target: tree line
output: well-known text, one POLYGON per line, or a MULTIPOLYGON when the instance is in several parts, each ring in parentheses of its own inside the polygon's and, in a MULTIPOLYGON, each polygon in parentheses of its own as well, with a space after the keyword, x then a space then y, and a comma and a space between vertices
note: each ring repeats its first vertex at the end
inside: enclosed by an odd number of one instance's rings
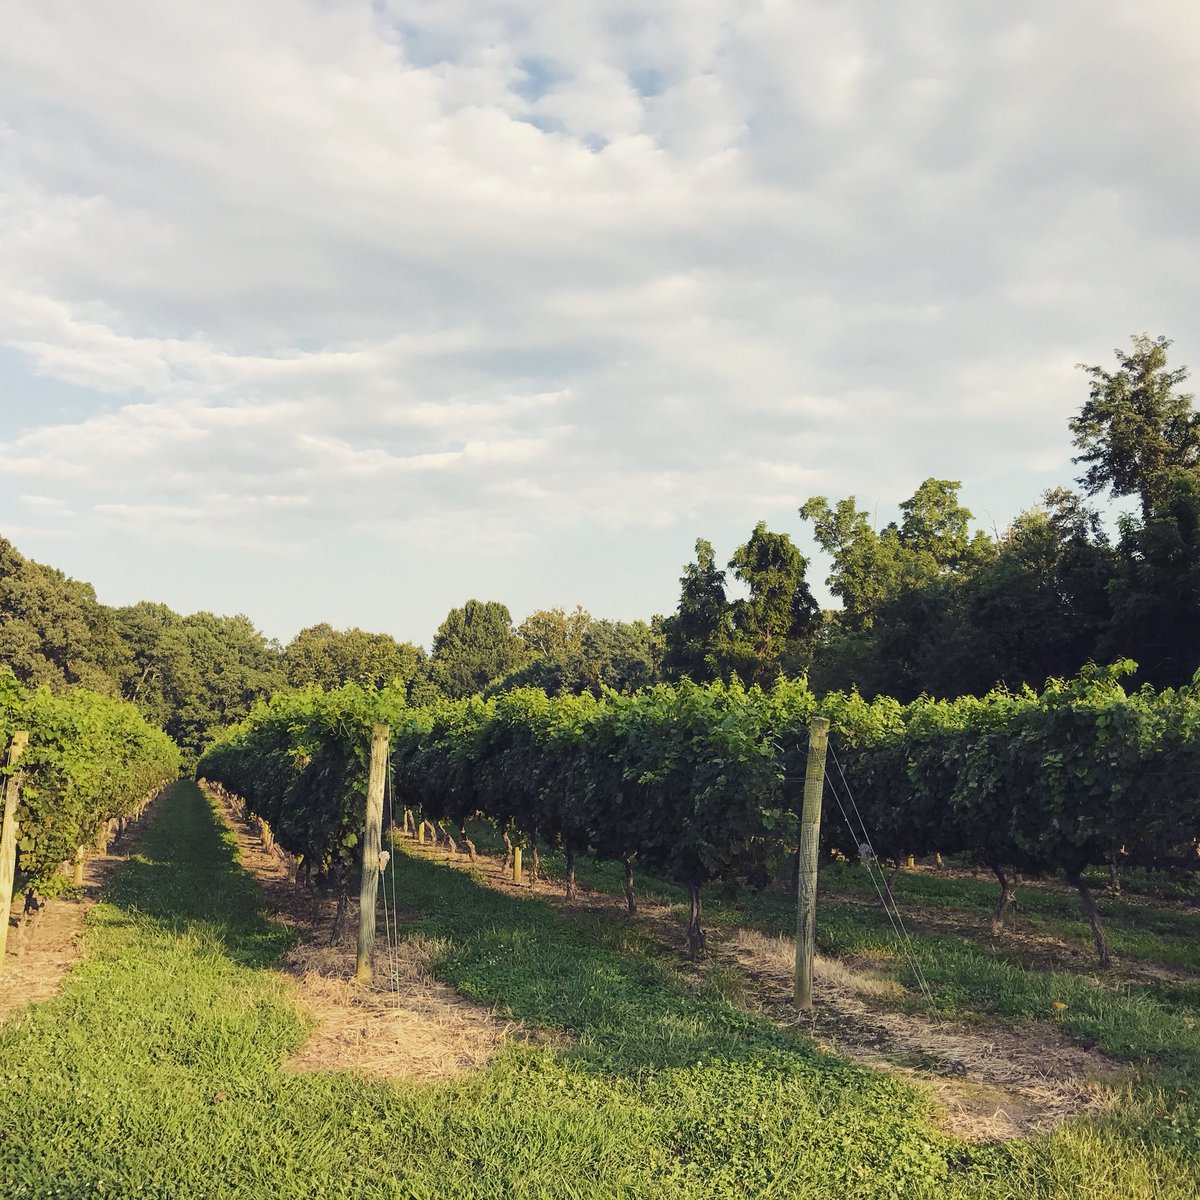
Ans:
POLYGON ((1078 491, 1056 487, 1000 534, 975 529, 956 480, 926 479, 900 507, 900 518, 879 529, 854 498, 809 497, 798 509, 833 565, 827 583, 841 606, 822 613, 807 582, 808 561, 789 536, 759 522, 723 567, 710 541, 697 540, 695 561, 685 566, 676 611, 644 621, 602 621, 580 607, 539 609, 517 625, 503 602, 472 599, 448 612, 428 650, 385 633, 312 625, 284 646, 264 636, 246 616, 182 615, 151 601, 115 609, 98 603, 93 587, 26 559, 0 538, 0 660, 24 685, 79 686, 132 701, 194 758, 222 729, 244 717, 256 701, 286 687, 399 684, 412 705, 536 686, 551 695, 631 693, 659 682, 733 680, 768 686, 778 677, 805 674, 817 691, 848 689, 905 700, 984 693, 998 684, 1014 689, 1075 673, 1085 662, 1130 657, 1139 662, 1139 680, 1161 687, 1185 684, 1200 663, 1200 416, 1182 388, 1188 369, 1167 366, 1168 339, 1137 335, 1112 371, 1088 365, 1089 397, 1070 425, 1082 469, 1078 491), (1138 510, 1122 515, 1112 538, 1089 496, 1137 497, 1138 510))

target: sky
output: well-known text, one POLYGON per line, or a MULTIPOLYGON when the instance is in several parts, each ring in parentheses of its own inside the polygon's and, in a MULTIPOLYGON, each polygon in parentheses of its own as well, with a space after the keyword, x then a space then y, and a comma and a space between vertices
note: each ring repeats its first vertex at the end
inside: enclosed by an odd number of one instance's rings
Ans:
POLYGON ((625 620, 671 611, 698 536, 726 560, 762 519, 814 556, 809 577, 820 597, 827 568, 796 510, 808 496, 853 496, 883 524, 927 476, 955 479, 982 527, 995 531, 1077 472, 1067 423, 1088 397, 1079 362, 1115 367, 1113 351, 1141 331, 1172 337, 1171 364, 1200 364, 1200 7, 1191 0, 954 1, 508 0, 257 0, 252 4, 6 0, 0 44, 0 531, 25 554, 93 583, 106 604, 158 599, 181 611, 242 612, 284 642, 307 624, 357 625, 428 645, 446 611, 470 598, 503 600, 516 618, 555 604, 625 620))

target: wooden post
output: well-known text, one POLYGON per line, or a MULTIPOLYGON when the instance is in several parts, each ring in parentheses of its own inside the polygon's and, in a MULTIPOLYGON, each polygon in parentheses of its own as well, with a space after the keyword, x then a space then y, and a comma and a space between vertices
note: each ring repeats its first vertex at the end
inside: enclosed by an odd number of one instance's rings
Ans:
POLYGON ((84 871, 86 856, 86 849, 81 845, 76 851, 74 863, 73 878, 73 884, 77 887, 82 887, 84 883, 84 871))
MULTIPOLYGON (((5 783, 2 824, 0 828, 0 972, 3 968, 8 938, 13 886, 15 877, 18 825, 16 819, 16 810, 19 798, 20 782, 19 776, 15 773, 9 775, 5 783)), ((27 746, 29 735, 26 730, 13 733, 8 756, 8 766, 13 769, 21 758, 27 746)))
POLYGON ((522 847, 518 845, 513 848, 513 882, 519 885, 522 881, 522 847))
POLYGON ((381 848, 381 832, 388 749, 389 727, 385 724, 375 723, 373 730, 366 803, 357 956, 356 983, 369 983, 372 977, 371 960, 375 936, 377 889, 381 848))
POLYGON ((812 970, 815 934, 815 918, 819 836, 829 724, 826 718, 814 717, 808 722, 809 742, 800 826, 796 958, 794 988, 794 1003, 799 1010, 807 1010, 812 1008, 812 970))

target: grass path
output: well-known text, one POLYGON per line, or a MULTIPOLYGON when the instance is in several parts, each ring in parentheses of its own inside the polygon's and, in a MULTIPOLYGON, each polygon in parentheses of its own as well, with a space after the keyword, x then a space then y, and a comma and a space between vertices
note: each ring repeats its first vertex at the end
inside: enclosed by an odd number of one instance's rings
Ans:
POLYGON ((258 888, 236 863, 231 840, 196 787, 179 784, 89 920, 85 957, 62 993, 0 1029, 0 1195, 13 1198, 61 1196, 246 1197, 652 1198, 773 1197, 908 1198, 1195 1197, 1199 1156, 1187 1136, 1147 1138, 1141 1115, 1070 1127, 1031 1143, 973 1149, 934 1131, 922 1096, 902 1083, 845 1063, 707 993, 682 989, 612 923, 571 921, 538 900, 498 895, 457 872, 405 856, 399 883, 415 932, 447 940, 448 950, 435 969, 449 983, 527 1024, 565 1032, 567 1049, 512 1045, 483 1073, 440 1084, 371 1083, 345 1074, 287 1075, 279 1066, 307 1035, 288 981, 268 969, 285 945, 286 933, 264 920, 258 888))

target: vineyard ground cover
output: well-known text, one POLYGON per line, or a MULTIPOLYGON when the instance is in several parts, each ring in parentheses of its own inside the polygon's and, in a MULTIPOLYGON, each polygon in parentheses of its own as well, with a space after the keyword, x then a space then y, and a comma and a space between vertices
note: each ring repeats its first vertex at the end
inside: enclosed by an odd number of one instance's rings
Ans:
MULTIPOLYGON (((1089 975, 1031 970, 994 958, 966 938, 916 932, 916 952, 938 1003, 932 1014, 919 1002, 882 914, 857 902, 826 902, 819 911, 819 941, 829 953, 844 955, 852 968, 866 964, 874 978, 902 979, 911 989, 903 1000, 882 989, 824 988, 824 1009, 810 1031, 837 1048, 866 1060, 913 1067, 953 1113, 955 1128, 995 1136, 1016 1133, 1068 1114, 1115 1104, 1118 1115, 1107 1118, 1131 1137, 1152 1139, 1160 1131, 1200 1150, 1200 1111, 1194 1101, 1200 1076, 1200 1051, 1195 1008, 1089 975), (986 1106, 997 1103, 997 1083, 1009 1092, 1009 1121, 987 1120, 986 1106), (972 1096, 973 1082, 984 1090, 972 1096)), ((725 949, 732 943, 735 955, 747 928, 767 926, 776 937, 791 915, 788 897, 747 891, 744 907, 727 898, 712 905, 713 951, 705 975, 695 978, 732 1002, 790 1022, 790 981, 750 963, 758 985, 748 997, 744 980, 730 980, 725 949)), ((606 901, 585 903, 584 928, 592 928, 598 915, 607 921, 611 943, 667 955, 674 971, 687 978, 696 969, 682 958, 681 906, 657 904, 631 925, 621 919, 620 885, 611 880, 606 901)), ((497 862, 469 866, 460 856, 428 847, 422 852, 461 867, 507 894, 531 894, 505 880, 497 862)), ((557 897, 554 876, 561 864, 546 852, 541 894, 557 897)))
POLYGON ((155 800, 150 804, 140 820, 126 822, 124 836, 114 840, 103 855, 94 851, 84 863, 84 884, 46 902, 23 940, 21 932, 15 929, 10 935, 4 973, 0 980, 0 1023, 11 1018, 29 1004, 56 995, 67 974, 81 959, 86 915, 94 907, 115 870, 128 861, 159 802, 155 800))
POLYGON ((484 1070, 442 1083, 373 1082, 348 1073, 287 1074, 281 1066, 309 1032, 291 984, 272 968, 292 935, 265 919, 263 894, 235 861, 235 846, 195 787, 180 784, 88 923, 86 956, 59 997, 33 1007, 0 1032, 0 1129, 0 1193, 13 1198, 107 1194, 170 1197, 449 1197, 698 1199, 755 1196, 1003 1200, 1056 1198, 1192 1200, 1199 1150, 1122 1119, 1070 1124, 1045 1137, 993 1147, 968 1147, 931 1129, 921 1095, 903 1082, 855 1067, 729 1004, 716 991, 682 988, 637 938, 619 952, 594 918, 582 925, 547 903, 484 889, 464 873, 406 856, 401 865, 407 931, 443 948, 430 966, 447 982, 532 1027, 566 1030, 573 1036, 567 1048, 510 1045, 484 1070))
POLYGON ((373 1077, 400 1077, 425 1080, 445 1078, 485 1066, 509 1038, 523 1033, 434 979, 427 964, 442 950, 438 942, 409 936, 388 946, 386 913, 378 922, 385 935, 376 940, 371 986, 355 984, 358 901, 351 900, 338 941, 331 943, 329 936, 337 901, 296 885, 277 846, 266 847, 256 827, 214 795, 209 798, 237 843, 239 861, 262 888, 272 920, 288 927, 294 939, 278 967, 297 984, 299 1003, 314 1025, 302 1047, 283 1064, 294 1073, 337 1069, 373 1077))
MULTIPOLYGON (((829 955, 881 964, 910 990, 902 997, 876 997, 872 1004, 980 1026, 1030 1029, 1032 1023, 1143 1070, 1171 1093, 1181 1090, 1194 1094, 1200 1079, 1200 982, 1188 971, 1156 970, 1154 961, 1138 961, 1099 976, 1080 934, 1076 951, 1063 936, 1049 949, 1042 935, 990 939, 983 901, 986 882, 969 877, 931 879, 931 872, 902 872, 897 881, 897 897, 914 940, 917 963, 933 990, 933 1011, 918 997, 911 967, 898 957, 895 936, 877 901, 867 903, 862 868, 846 865, 828 872, 818 912, 818 947, 829 955), (910 889, 924 899, 934 890, 942 904, 912 905, 908 899, 910 889)), ((777 938, 794 930, 794 896, 786 889, 727 888, 705 897, 705 921, 717 934, 746 928, 777 938)), ((1147 904, 1112 901, 1114 921, 1134 921, 1151 928, 1164 923, 1176 936, 1198 917, 1169 904, 1162 912, 1147 904)), ((673 945, 681 944, 683 890, 639 875, 639 893, 657 895, 675 906, 658 914, 659 925, 673 945)), ((622 880, 611 864, 580 860, 575 871, 582 884, 617 898, 622 880)), ((1113 944, 1139 943, 1142 949, 1160 950, 1171 945, 1136 927, 1114 933, 1113 944)), ((1070 912, 1069 897, 1045 885, 1032 889, 1049 911, 1070 912)), ((541 856, 548 879, 562 872, 561 859, 548 850, 541 856)), ((1059 934, 1070 922, 1056 918, 1059 934)))

